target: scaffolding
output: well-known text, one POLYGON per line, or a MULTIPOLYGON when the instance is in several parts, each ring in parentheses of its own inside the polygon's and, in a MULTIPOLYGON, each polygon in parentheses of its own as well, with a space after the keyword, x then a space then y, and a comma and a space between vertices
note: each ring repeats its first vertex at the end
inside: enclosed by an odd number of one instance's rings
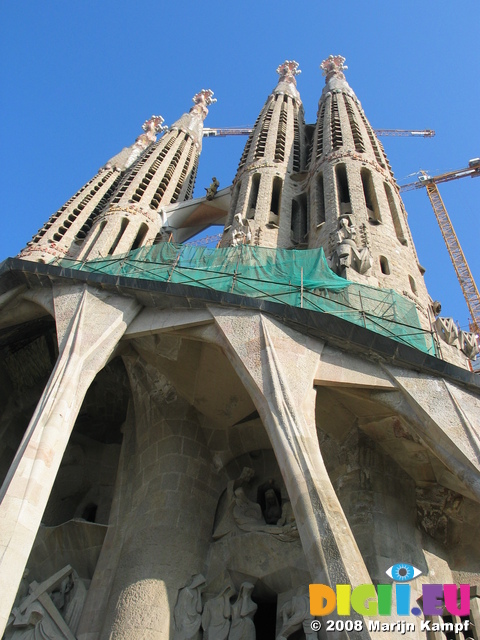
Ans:
POLYGON ((305 250, 272 249, 247 245, 241 245, 236 247, 212 248, 170 243, 161 244, 141 248, 122 255, 83 262, 64 259, 60 262, 61 266, 86 271, 146 280, 185 284, 307 309, 333 315, 381 334, 435 356, 434 342, 430 333, 421 327, 415 304, 394 291, 350 282, 338 276, 329 268, 323 249, 305 250))

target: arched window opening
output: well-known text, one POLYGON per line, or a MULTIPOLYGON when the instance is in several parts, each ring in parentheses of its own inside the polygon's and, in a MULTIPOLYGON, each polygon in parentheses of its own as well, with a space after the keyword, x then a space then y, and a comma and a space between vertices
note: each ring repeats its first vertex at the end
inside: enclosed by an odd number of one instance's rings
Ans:
POLYGON ((95 235, 91 241, 89 246, 87 250, 84 254, 83 256, 80 256, 82 260, 86 260, 94 247, 95 246, 107 223, 106 219, 100 223, 100 224, 96 232, 95 231, 95 235))
POLYGON ((233 192, 230 208, 228 219, 226 224, 226 228, 232 224, 235 213, 236 215, 236 210, 238 202, 241 186, 242 182, 240 180, 235 186, 233 192))
POLYGON ((316 205, 317 209, 316 214, 316 225, 319 226, 325 222, 325 205, 324 186, 324 182, 323 175, 322 173, 318 175, 316 184, 317 188, 316 195, 316 205))
POLYGON ((316 157, 317 161, 323 154, 324 129, 324 118, 325 114, 326 102, 323 102, 318 115, 317 126, 317 136, 316 157))
POLYGON ((116 237, 109 251, 108 250, 108 255, 113 255, 113 254, 119 243, 130 221, 126 218, 122 218, 121 225, 116 237))
POLYGON ((308 231, 308 222, 307 199, 305 194, 301 194, 299 197, 292 200, 291 231, 291 239, 296 244, 303 244, 305 243, 308 231))
POLYGON ((414 279, 411 275, 409 275, 409 279, 410 287, 412 291, 415 295, 418 295, 418 292, 415 280, 414 279))
POLYGON ((365 152, 365 147, 359 125, 356 120, 353 108, 349 98, 344 94, 343 96, 346 109, 348 116, 353 139, 354 140, 355 148, 357 152, 365 152))
POLYGON ((381 272, 385 275, 390 275, 390 269, 388 261, 386 257, 384 256, 380 256, 380 259, 379 257, 381 272))
POLYGON ((283 183, 281 177, 275 177, 273 180, 272 189, 270 209, 270 214, 269 221, 275 223, 273 224, 278 224, 279 220, 282 187, 283 183))
POLYGON ((392 218, 396 235, 401 244, 406 246, 408 244, 405 236, 403 230, 400 217, 395 201, 391 187, 386 183, 384 183, 384 187, 392 218))
POLYGON ((251 183, 249 198, 248 203, 247 213, 246 217, 252 220, 255 216, 256 208, 257 204, 260 179, 261 175, 257 173, 253 175, 251 183))
POLYGON ((380 211, 371 173, 368 169, 362 167, 361 173, 361 177, 365 202, 369 221, 375 224, 381 223, 381 218, 380 211))
POLYGON ((141 226, 140 227, 136 237, 132 245, 131 250, 135 250, 141 246, 147 234, 148 230, 148 225, 144 223, 143 222, 141 226))
POLYGON ((341 216, 342 215, 352 214, 352 211, 347 173, 345 164, 337 164, 335 168, 336 183, 337 189, 338 202, 341 216))

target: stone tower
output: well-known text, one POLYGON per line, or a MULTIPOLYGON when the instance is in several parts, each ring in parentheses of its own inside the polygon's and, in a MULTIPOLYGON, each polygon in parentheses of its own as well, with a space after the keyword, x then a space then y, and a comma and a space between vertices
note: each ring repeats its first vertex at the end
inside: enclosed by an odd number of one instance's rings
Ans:
POLYGON ((138 137, 135 143, 109 160, 96 176, 55 213, 21 253, 22 258, 46 262, 66 256, 83 260, 110 255, 117 255, 160 240, 168 232, 163 228, 162 206, 190 199, 192 195, 202 146, 203 122, 208 113, 208 106, 215 102, 212 90, 202 90, 193 97, 194 106, 170 127, 162 126, 163 120, 162 116, 153 116, 142 125, 145 133, 138 137), (156 133, 165 134, 156 142, 156 133))
POLYGON ((420 265, 407 223, 407 216, 394 176, 383 148, 367 118, 357 97, 346 81, 343 56, 331 56, 321 64, 326 83, 319 101, 317 119, 309 151, 308 192, 310 200, 309 247, 323 247, 333 269, 348 279, 387 289, 391 288, 414 301, 427 326, 430 320, 429 311, 430 303, 423 276, 424 270, 420 265))
POLYGON ((233 185, 218 192, 212 187, 205 198, 191 198, 211 90, 196 94, 193 108, 164 133, 160 115, 148 120, 135 144, 122 150, 45 225, 19 257, 5 260, 0 268, 0 633, 8 640, 43 637, 73 640, 384 640, 477 637, 480 626, 480 553, 478 545, 480 514, 480 383, 465 363, 469 343, 474 356, 477 343, 444 319, 434 319, 399 194, 385 154, 345 77, 342 56, 331 56, 321 64, 327 78, 315 124, 306 125, 296 84, 297 63, 289 60, 279 66, 280 81, 263 108, 245 148, 233 185), (225 224, 221 248, 212 250, 172 242, 168 230, 190 231, 219 220, 225 224), (343 594, 330 611, 309 609, 309 583, 343 594), (435 608, 425 595, 433 588, 435 608))
POLYGON ((291 212, 299 207, 296 197, 296 186, 290 179, 293 174, 300 171, 305 162, 304 123, 303 107, 294 77, 299 74, 298 63, 294 61, 286 61, 276 69, 280 77, 278 84, 265 103, 245 146, 233 185, 232 199, 221 245, 238 244, 245 233, 252 244, 270 247, 291 247, 295 245, 292 235, 291 212))

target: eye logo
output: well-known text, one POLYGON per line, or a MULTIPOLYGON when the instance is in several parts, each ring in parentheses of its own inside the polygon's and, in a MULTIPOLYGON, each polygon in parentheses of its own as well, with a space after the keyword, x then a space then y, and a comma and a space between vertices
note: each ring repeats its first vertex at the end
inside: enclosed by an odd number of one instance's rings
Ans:
POLYGON ((385 572, 388 576, 397 582, 407 582, 412 580, 422 574, 422 571, 411 565, 404 563, 398 563, 392 566, 385 572))

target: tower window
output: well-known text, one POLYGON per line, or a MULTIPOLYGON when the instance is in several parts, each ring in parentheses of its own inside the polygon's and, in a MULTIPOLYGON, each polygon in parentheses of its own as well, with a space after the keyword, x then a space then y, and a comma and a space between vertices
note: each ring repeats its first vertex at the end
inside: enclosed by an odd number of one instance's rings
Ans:
POLYGON ((136 237, 132 245, 131 250, 134 250, 140 247, 142 244, 148 231, 148 227, 147 224, 143 223, 140 227, 136 237))
POLYGON ((396 235, 401 244, 407 245, 407 241, 404 235, 399 213, 396 205, 392 190, 388 184, 384 182, 384 187, 392 218, 396 235))
POLYGON ((298 198, 294 198, 292 201, 291 229, 292 233, 291 235, 293 242, 298 243, 296 244, 305 242, 308 230, 308 222, 307 199, 305 194, 301 194, 298 198))
POLYGON ((324 119, 326 104, 324 101, 319 112, 317 123, 317 135, 316 158, 317 160, 322 156, 323 152, 324 128, 324 119))
POLYGON ((274 105, 272 103, 268 108, 263 121, 261 131, 257 143, 255 153, 255 159, 262 157, 264 157, 265 153, 266 144, 270 123, 272 118, 274 105))
POLYGON ((349 186, 346 168, 346 164, 337 164, 335 170, 337 192, 340 214, 351 214, 352 210, 350 200, 349 186))
POLYGON ((361 176, 363 188, 365 203, 367 210, 369 221, 375 223, 381 223, 381 217, 377 198, 371 173, 368 169, 362 168, 361 172, 361 176))
POLYGON ((385 275, 390 275, 390 269, 388 261, 386 257, 384 256, 380 256, 380 259, 379 257, 381 272, 385 275))
POLYGON ((281 195, 282 187, 283 183, 281 177, 275 177, 273 180, 270 210, 273 215, 279 216, 280 209, 281 195))
POLYGON ((365 152, 365 147, 359 126, 355 118, 354 112, 349 96, 343 95, 345 105, 355 146, 356 151, 361 152, 365 152))
POLYGON ((343 143, 339 111, 337 99, 337 95, 333 95, 331 99, 331 127, 332 145, 332 149, 335 150, 341 147, 343 143))
POLYGON ((236 213, 236 210, 240 192, 241 186, 241 181, 235 185, 232 197, 229 216, 226 226, 232 225, 233 218, 236 213))
POLYGON ((418 295, 418 292, 415 280, 414 279, 411 275, 409 275, 409 279, 410 287, 412 291, 415 295, 418 295))
POLYGON ((108 250, 108 255, 113 255, 113 254, 119 243, 130 221, 126 218, 122 218, 121 225, 116 237, 109 251, 108 250))
POLYGON ((275 152, 275 161, 279 162, 283 162, 285 154, 286 137, 287 127, 287 112, 286 103, 282 102, 278 125, 275 152))
POLYGON ((316 211, 317 215, 316 222, 317 226, 325 222, 325 210, 324 187, 324 183, 323 174, 319 174, 317 178, 316 187, 317 185, 316 198, 316 205, 317 209, 316 211))
POLYGON ((252 178, 249 197, 247 213, 246 217, 252 219, 255 217, 255 213, 257 204, 258 194, 261 174, 255 173, 252 178))

